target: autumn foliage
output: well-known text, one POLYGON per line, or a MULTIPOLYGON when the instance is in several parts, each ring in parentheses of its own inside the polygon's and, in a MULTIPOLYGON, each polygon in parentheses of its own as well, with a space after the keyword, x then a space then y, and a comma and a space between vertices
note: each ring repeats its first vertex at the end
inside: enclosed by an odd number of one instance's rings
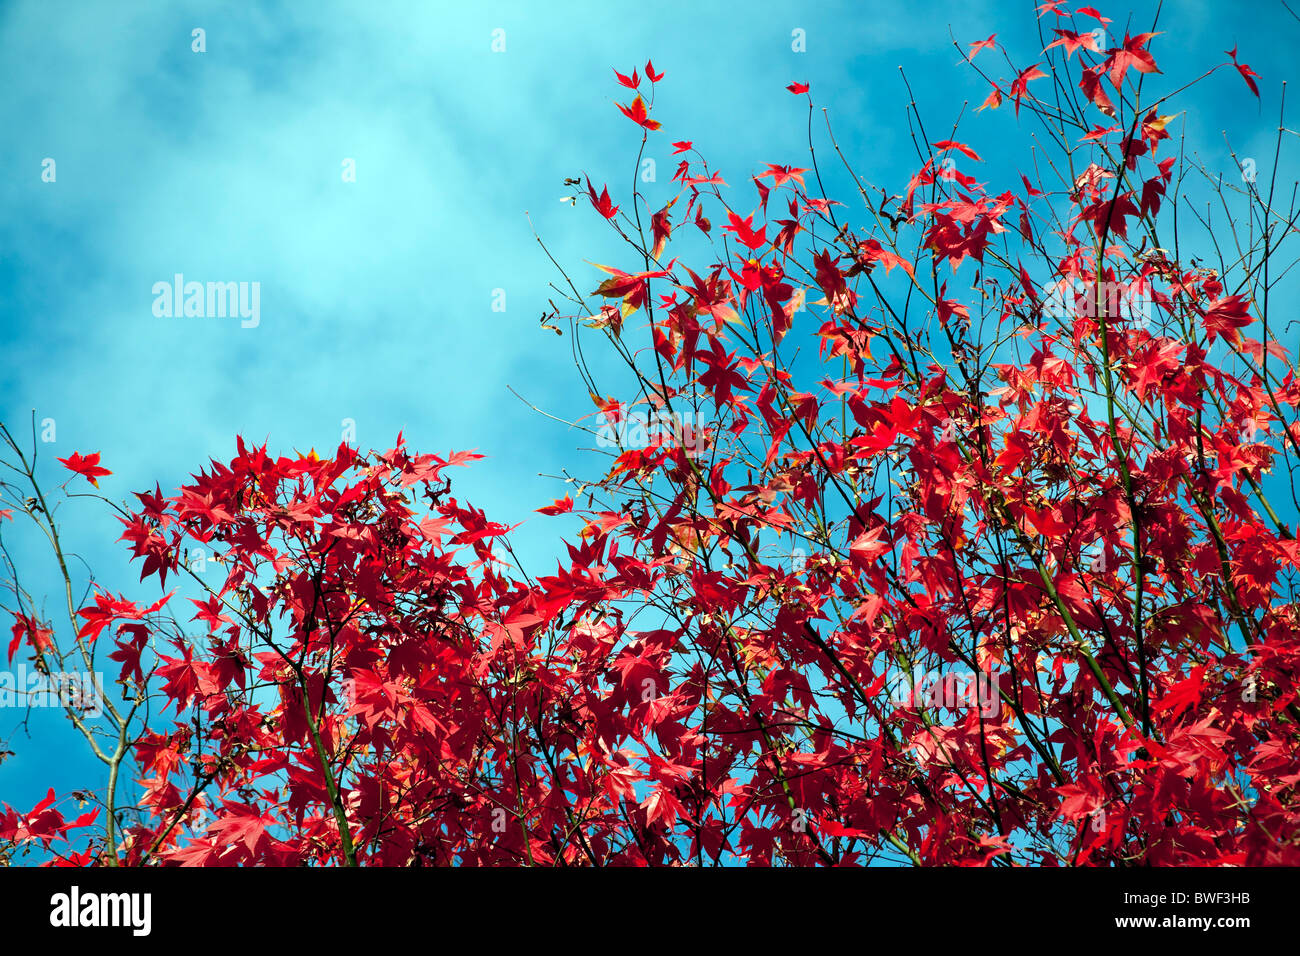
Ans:
MULTIPOLYGON (((911 180, 879 186, 841 151, 803 82, 771 94, 808 100, 811 153, 805 167, 770 164, 739 186, 680 140, 672 183, 623 197, 583 178, 594 220, 625 240, 626 260, 564 279, 572 299, 543 318, 556 348, 582 337, 578 374, 595 410, 576 426, 606 440, 585 459, 596 472, 538 511, 571 539, 550 573, 519 567, 506 527, 455 496, 455 470, 479 456, 391 450, 283 457, 240 441, 233 460, 212 463, 174 496, 142 492, 122 515, 124 538, 145 579, 173 592, 167 601, 102 593, 56 626, 19 596, 10 652, 56 667, 82 657, 109 667, 105 762, 122 774, 96 811, 68 820, 55 794, 31 811, 3 806, 0 840, 65 864, 700 865, 1030 864, 1049 865, 1300 864, 1300 607, 1296 602, 1292 456, 1300 452, 1294 360, 1271 336, 1269 309, 1289 217, 1251 180, 1221 200, 1256 226, 1217 247, 1193 214, 1174 215, 1199 170, 1178 160, 1176 117, 1189 87, 1157 69, 1158 30, 1114 39, 1102 14, 1045 7, 1037 62, 1015 64, 994 35, 960 50, 989 87, 983 110, 1008 110, 1057 154, 1007 179, 979 173, 982 113, 937 136, 914 114, 918 160, 911 180), (191 573, 186 552, 200 547, 220 558, 218 581, 191 573), (834 161, 857 191, 834 202, 820 190, 834 161), (904 693, 920 674, 934 677, 925 693, 904 693)), ((615 78, 641 146, 666 134, 652 113, 673 82, 649 64, 615 78)), ((1229 83, 1254 105, 1255 75, 1232 51, 1195 83, 1229 83)), ((10 512, 49 525, 49 511, 28 490, 10 512)), ((108 474, 94 454, 64 462, 92 483, 108 474)))

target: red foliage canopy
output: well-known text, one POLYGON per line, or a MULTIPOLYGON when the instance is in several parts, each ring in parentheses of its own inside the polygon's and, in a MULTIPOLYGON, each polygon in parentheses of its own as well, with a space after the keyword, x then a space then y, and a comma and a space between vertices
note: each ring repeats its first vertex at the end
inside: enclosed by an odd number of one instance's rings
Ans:
MULTIPOLYGON (((923 148, 919 169, 898 196, 857 179, 869 227, 855 228, 826 196, 807 192, 823 171, 769 163, 749 214, 723 200, 724 181, 683 140, 672 194, 642 230, 640 193, 618 206, 588 181, 587 198, 632 249, 631 272, 611 267, 592 304, 575 290, 568 332, 598 338, 627 363, 624 403, 606 398, 583 366, 612 465, 540 512, 581 528, 552 575, 524 574, 509 551, 509 529, 453 496, 448 470, 478 456, 388 452, 280 457, 245 445, 171 496, 141 493, 123 534, 146 577, 173 575, 204 587, 187 628, 167 624, 165 610, 102 594, 79 613, 77 647, 110 647, 124 701, 111 705, 139 771, 138 813, 66 822, 48 799, 28 814, 4 807, 0 839, 54 848, 89 835, 63 862, 218 864, 861 864, 888 858, 923 864, 1300 863, 1298 677, 1300 617, 1292 586, 1297 541, 1268 498, 1271 469, 1300 448, 1293 414, 1300 395, 1290 358, 1268 335, 1268 277, 1256 267, 1277 243, 1245 251, 1236 278, 1175 255, 1167 103, 1144 88, 1159 74, 1145 32, 1103 51, 1090 34, 1059 30, 1043 61, 988 83, 1056 135, 1067 178, 988 191, 968 172, 980 153, 952 137, 923 148), (190 571, 185 549, 215 550, 225 577, 215 588, 190 571), (1075 71, 1046 104, 1034 94, 1075 71), (816 341, 816 355, 795 356, 797 337, 816 341), (1078 88, 1077 116, 1054 99, 1078 88)), ((37 657, 52 654, 50 627, 25 617, 13 632, 37 657)), ((639 94, 620 109, 648 138, 653 100, 639 94)), ((98 455, 67 463, 94 481, 98 455)))

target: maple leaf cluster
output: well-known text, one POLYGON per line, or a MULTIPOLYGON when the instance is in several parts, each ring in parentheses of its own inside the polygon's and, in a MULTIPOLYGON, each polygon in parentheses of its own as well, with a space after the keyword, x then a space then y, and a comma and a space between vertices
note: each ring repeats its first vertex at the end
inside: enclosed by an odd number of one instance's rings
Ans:
MULTIPOLYGON (((1294 357, 1269 336, 1267 274, 1250 255, 1276 255, 1272 239, 1243 255, 1249 275, 1204 266, 1174 234, 1169 107, 1138 84, 1160 77, 1147 32, 1107 46, 1101 13, 1039 8, 1058 22, 1037 63, 990 81, 988 107, 1046 124, 1068 155, 1047 170, 993 188, 977 179, 982 150, 950 137, 925 146, 907 182, 879 188, 854 174, 866 210, 857 218, 819 190, 818 150, 807 167, 775 163, 751 178, 748 206, 684 139, 669 195, 635 194, 623 206, 656 209, 642 231, 585 181, 597 217, 630 244, 630 271, 604 265, 595 310, 575 291, 571 329, 625 364, 637 387, 621 398, 603 396, 594 364, 582 366, 596 412, 614 424, 639 407, 708 424, 620 443, 612 462, 538 511, 573 531, 552 574, 522 569, 510 545, 511 529, 454 496, 449 472, 475 455, 386 452, 274 457, 264 446, 212 464, 175 494, 142 493, 122 521, 143 576, 202 588, 178 622, 174 594, 146 606, 101 592, 76 617, 76 640, 109 647, 124 697, 156 704, 134 723, 125 716, 139 788, 131 816, 65 821, 51 796, 27 814, 4 806, 0 840, 41 846, 65 863, 458 865, 1300 864, 1300 607, 1295 598, 1295 524, 1279 469, 1300 451, 1294 357), (1082 98, 1065 111, 1031 92, 1053 75, 1082 98), (214 553, 219 583, 190 572, 187 549, 214 553)), ((58 653, 54 625, 30 615, 17 619, 9 655, 58 653)), ((661 128, 640 92, 622 111, 647 137, 661 128)), ((65 463, 92 482, 110 473, 77 454, 65 463)), ((997 36, 970 45, 966 64, 979 70, 997 36)))

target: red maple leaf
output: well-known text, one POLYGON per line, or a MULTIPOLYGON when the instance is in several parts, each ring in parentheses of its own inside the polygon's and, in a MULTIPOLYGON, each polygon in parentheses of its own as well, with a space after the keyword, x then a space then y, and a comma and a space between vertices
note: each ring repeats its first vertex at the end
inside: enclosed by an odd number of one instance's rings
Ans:
POLYGON ((1001 105, 1002 99, 1002 90, 994 83, 991 91, 975 112, 978 112, 988 108, 995 109, 1001 105))
POLYGON ((620 208, 612 204, 607 187, 603 187, 602 191, 599 197, 595 192, 589 178, 587 180, 588 191, 593 205, 602 216, 607 219, 613 219, 620 208))
POLYGON ((1248 314, 1246 301, 1240 293, 1215 300, 1206 308, 1204 322, 1210 343, 1219 335, 1236 345, 1242 340, 1238 330, 1251 324, 1254 319, 1248 314))
POLYGON ((83 457, 79 452, 74 452, 70 457, 57 459, 69 469, 81 475, 91 482, 93 486, 98 487, 97 478, 113 474, 109 470, 99 467, 100 453, 96 452, 83 457))
POLYGON ((1225 51, 1231 58, 1234 65, 1242 76, 1251 91, 1257 98, 1260 96, 1258 87, 1253 78, 1259 75, 1246 64, 1237 63, 1237 48, 1235 45, 1231 51, 1225 51))
POLYGON ((1122 46, 1111 51, 1111 55, 1103 65, 1109 72, 1109 77, 1113 86, 1119 91, 1126 72, 1130 67, 1141 73, 1160 73, 1150 52, 1142 47, 1158 33, 1144 33, 1131 37, 1126 36, 1122 46))
POLYGON ((1036 64, 1020 73, 1015 81, 1011 85, 1010 94, 1015 100, 1015 111, 1017 116, 1021 100, 1027 93, 1027 86, 1032 80, 1045 77, 1047 74, 1040 70, 1036 64))
POLYGON ((1044 50, 1059 46, 1065 46, 1067 53, 1067 61, 1077 49, 1085 49, 1095 52, 1100 52, 1096 37, 1091 33, 1078 33, 1061 29, 1053 29, 1059 38, 1047 46, 1044 50))
POLYGON ((1081 72, 1080 87, 1085 95, 1102 113, 1113 118, 1116 114, 1113 104, 1101 86, 1101 68, 1086 68, 1081 72))
POLYGON ((933 146, 937 149, 945 151, 952 149, 962 153, 971 159, 978 162, 982 161, 979 155, 970 147, 962 143, 950 140, 934 142, 933 146))
POLYGON ((734 232, 741 243, 748 249, 752 250, 762 246, 766 243, 765 226, 755 231, 752 227, 753 214, 742 219, 733 212, 728 212, 729 224, 724 227, 724 231, 734 232))
POLYGON ((623 114, 644 128, 651 131, 658 130, 662 124, 657 121, 649 119, 646 104, 639 94, 628 107, 621 104, 616 104, 623 114))
POLYGON ((269 839, 267 829, 277 823, 270 811, 259 813, 257 808, 244 804, 228 804, 222 807, 221 815, 211 828, 213 834, 219 834, 225 843, 243 843, 250 853, 256 853, 263 841, 269 839))
POLYGON ((800 186, 804 186, 803 173, 807 172, 808 168, 798 168, 772 164, 768 164, 765 172, 758 174, 760 178, 769 176, 773 177, 773 186, 778 188, 788 181, 792 180, 798 182, 800 186))
POLYGON ((17 613, 15 617, 16 623, 11 627, 12 639, 8 649, 8 659, 11 663, 15 653, 21 644, 24 637, 28 637, 34 650, 41 652, 50 651, 53 647, 53 631, 43 626, 33 618, 17 613))
POLYGON ((872 239, 860 243, 857 249, 859 260, 865 262, 879 262, 884 265, 886 274, 895 266, 899 266, 910 275, 915 275, 911 263, 899 255, 883 248, 878 240, 872 239))
POLYGON ((1127 192, 1119 195, 1113 200, 1106 198, 1090 205, 1081 212, 1081 217, 1091 220, 1096 236, 1115 235, 1122 239, 1127 237, 1127 226, 1126 217, 1142 215, 1131 199, 1132 194, 1127 192))
POLYGON ((967 56, 967 60, 972 60, 982 49, 995 47, 995 42, 996 34, 991 34, 987 39, 975 42, 970 44, 967 56))
POLYGON ((562 499, 556 499, 553 504, 536 510, 539 513, 550 516, 571 512, 573 508, 573 502, 571 497, 567 495, 562 499))

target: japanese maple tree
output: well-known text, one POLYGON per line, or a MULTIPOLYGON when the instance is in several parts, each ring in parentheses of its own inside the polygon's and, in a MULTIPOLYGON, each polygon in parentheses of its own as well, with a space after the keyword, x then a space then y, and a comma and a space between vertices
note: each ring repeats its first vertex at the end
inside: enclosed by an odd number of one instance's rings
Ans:
MULTIPOLYGON (((504 526, 453 494, 453 472, 478 456, 391 450, 283 456, 245 444, 168 497, 157 487, 119 510, 131 555, 167 594, 134 599, 101 591, 77 608, 60 534, 28 453, 9 431, 3 519, 28 518, 46 531, 68 587, 65 620, 44 620, 13 578, 11 647, 51 674, 71 662, 111 668, 102 713, 91 722, 81 701, 64 707, 111 773, 107 792, 80 795, 99 809, 69 819, 55 793, 29 811, 3 806, 0 842, 62 864, 703 865, 1027 864, 1050 865, 1300 864, 1300 700, 1293 456, 1300 455, 1294 353, 1278 343, 1276 306, 1296 211, 1278 208, 1271 183, 1216 187, 1212 173, 1180 160, 1175 119, 1196 84, 1228 82, 1253 104, 1257 75, 1232 52, 1188 83, 1158 70, 1159 26, 1110 42, 1101 12, 1040 7, 1043 44, 1022 63, 992 35, 957 48, 989 90, 980 110, 1007 110, 1053 154, 1010 176, 981 176, 980 115, 938 134, 909 106, 917 164, 910 180, 882 186, 847 160, 803 82, 774 83, 773 94, 807 99, 810 147, 806 166, 767 164, 746 182, 716 169, 685 139, 671 185, 625 196, 583 177, 595 223, 616 231, 627 258, 595 277, 558 266, 569 295, 542 323, 570 341, 594 415, 575 424, 597 438, 589 470, 535 518, 575 530, 552 574, 521 566, 504 526), (857 188, 836 202, 822 190, 829 156, 857 188), (221 563, 219 584, 193 572, 187 552, 202 548, 221 563), (1232 227, 1215 228, 1193 204, 1209 194, 1232 227)), ((615 77, 641 148, 668 132, 652 114, 672 80, 649 63, 615 77)), ((107 477, 97 453, 63 460, 76 482, 107 477)))

